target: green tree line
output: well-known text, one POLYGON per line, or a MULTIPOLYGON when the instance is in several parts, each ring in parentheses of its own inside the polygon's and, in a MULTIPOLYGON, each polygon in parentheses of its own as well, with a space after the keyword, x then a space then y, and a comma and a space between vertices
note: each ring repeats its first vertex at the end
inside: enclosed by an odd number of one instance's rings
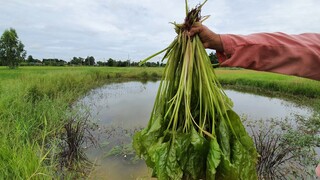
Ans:
MULTIPOLYGON (((15 68, 19 66, 68 66, 66 65, 75 66, 101 66, 118 67, 122 67, 139 66, 139 62, 135 62, 130 60, 117 60, 110 58, 106 61, 98 61, 92 56, 87 56, 86 58, 80 57, 74 57, 68 62, 62 59, 52 58, 45 58, 41 60, 33 58, 32 54, 26 58, 27 51, 23 48, 25 47, 19 38, 15 29, 11 28, 6 30, 5 30, 0 39, 0 66, 7 66, 10 68, 15 68)), ((164 64, 158 61, 159 62, 146 62, 143 66, 152 67, 157 67, 164 66, 164 64)), ((218 64, 217 57, 212 51, 209 55, 211 60, 212 64, 218 64)))

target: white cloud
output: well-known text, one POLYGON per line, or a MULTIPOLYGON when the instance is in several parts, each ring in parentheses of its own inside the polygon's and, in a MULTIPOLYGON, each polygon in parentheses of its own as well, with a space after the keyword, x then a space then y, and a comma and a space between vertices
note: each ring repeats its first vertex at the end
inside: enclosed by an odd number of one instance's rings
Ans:
POLYGON ((306 0, 302 1, 298 0, 283 0, 278 3, 273 5, 268 11, 266 17, 265 15, 265 20, 260 19, 266 23, 266 26, 270 26, 267 28, 274 31, 284 31, 290 33, 316 32, 320 32, 320 27, 318 22, 320 22, 320 14, 319 9, 320 5, 320 1, 316 0, 306 0))
MULTIPOLYGON (((10 27, 15 28, 24 44, 27 52, 37 58, 45 58, 54 57, 69 60, 74 56, 84 57, 90 54, 98 59, 107 59, 111 57, 117 59, 126 59, 129 55, 131 59, 136 60, 146 57, 166 47, 176 37, 172 25, 168 23, 175 21, 179 23, 183 21, 185 14, 184 0, 177 1, 167 0, 158 1, 150 0, 74 0, 70 1, 60 0, 25 0, 0 0, 1 5, 0 28, 1 32, 10 27)), ((314 32, 320 32, 320 12, 318 8, 320 4, 320 0, 268 0, 264 1, 246 0, 209 0, 203 9, 203 14, 212 16, 204 23, 218 33, 238 33, 245 34, 264 31, 281 31, 289 33, 314 32)), ((191 8, 201 0, 189 0, 191 8)))

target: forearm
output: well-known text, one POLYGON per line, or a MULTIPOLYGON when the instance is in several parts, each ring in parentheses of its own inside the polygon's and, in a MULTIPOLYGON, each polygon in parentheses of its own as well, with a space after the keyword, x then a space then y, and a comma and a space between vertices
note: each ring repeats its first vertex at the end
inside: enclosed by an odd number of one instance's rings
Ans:
POLYGON ((209 41, 207 41, 211 43, 208 43, 207 47, 211 49, 214 49, 219 52, 223 52, 224 51, 221 38, 219 34, 213 34, 210 38, 212 39, 209 41))
POLYGON ((218 57, 222 66, 227 66, 240 67, 262 71, 266 71, 299 76, 317 80, 320 80, 320 34, 314 34, 288 35, 281 33, 259 33, 246 36, 234 35, 220 35, 223 50, 217 50, 218 57))

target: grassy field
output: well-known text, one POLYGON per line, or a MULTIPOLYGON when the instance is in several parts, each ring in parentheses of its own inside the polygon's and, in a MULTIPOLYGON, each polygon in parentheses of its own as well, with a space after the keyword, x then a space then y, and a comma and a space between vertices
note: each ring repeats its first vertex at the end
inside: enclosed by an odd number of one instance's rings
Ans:
POLYGON ((66 122, 65 115, 69 108, 70 104, 82 96, 91 89, 102 85, 113 79, 127 79, 131 78, 138 79, 156 78, 161 75, 162 69, 156 68, 108 68, 86 67, 23 67, 13 70, 4 67, 0 67, 0 129, 1 127, 0 136, 0 179, 27 179, 31 178, 39 179, 57 177, 56 168, 59 165, 55 158, 58 150, 56 146, 57 144, 59 133, 66 122))
POLYGON ((283 75, 272 73, 252 71, 253 70, 230 70, 224 69, 226 70, 217 70, 217 72, 219 79, 222 84, 234 85, 243 86, 248 86, 267 90, 283 92, 284 93, 303 96, 313 98, 320 97, 320 82, 318 81, 292 76, 283 75))
MULTIPOLYGON (((142 80, 155 79, 159 78, 163 72, 163 68, 147 68, 141 67, 123 68, 101 67, 22 67, 12 70, 5 67, 0 67, 0 145, 0 179, 51 179, 59 176, 57 169, 58 163, 55 158, 58 150, 56 141, 58 135, 66 121, 66 113, 70 108, 70 104, 86 94, 89 90, 103 85, 110 81, 117 79, 125 79, 129 80, 138 79, 142 80)), ((312 107, 318 107, 316 102, 320 102, 320 82, 289 76, 244 70, 219 69, 216 72, 222 84, 245 90, 254 90, 258 92, 276 92, 294 97, 301 98, 312 101, 312 107)))
POLYGON ((316 110, 320 110, 320 81, 312 80, 304 78, 297 77, 265 72, 261 72, 249 70, 240 70, 220 69, 216 71, 220 82, 225 87, 230 87, 237 90, 251 92, 259 94, 263 94, 273 96, 298 102, 302 104, 312 106, 316 110))

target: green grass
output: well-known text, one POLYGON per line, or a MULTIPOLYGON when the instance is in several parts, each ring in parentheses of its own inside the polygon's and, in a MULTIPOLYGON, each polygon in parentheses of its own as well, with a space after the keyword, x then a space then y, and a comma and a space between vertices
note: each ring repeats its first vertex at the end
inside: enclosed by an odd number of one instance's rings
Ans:
MULTIPOLYGON (((50 179, 57 178, 57 162, 55 156, 57 152, 56 142, 59 133, 66 120, 66 113, 69 109, 71 104, 92 89, 103 85, 110 81, 117 79, 124 79, 128 80, 137 79, 143 80, 160 78, 164 68, 155 68, 133 67, 122 68, 110 67, 22 67, 12 70, 5 67, 0 67, 0 145, 0 179, 50 179)), ((320 95, 320 82, 289 76, 244 70, 239 70, 217 69, 218 77, 222 84, 237 87, 244 87, 248 89, 259 89, 265 91, 277 92, 285 94, 289 94, 308 99, 316 99, 319 103, 320 95)))
POLYGON ((117 68, 83 67, 21 67, 17 69, 11 70, 5 67, 0 67, 0 137, 0 179, 51 179, 58 176, 56 172, 57 162, 55 158, 57 149, 56 144, 57 138, 66 120, 65 115, 69 108, 71 103, 78 99, 91 89, 102 85, 113 79, 143 79, 160 77, 163 68, 117 68))
POLYGON ((300 95, 312 98, 316 97, 320 97, 320 82, 318 81, 303 78, 292 76, 288 76, 279 74, 263 72, 259 72, 250 70, 227 70, 219 69, 216 71, 219 75, 219 79, 222 84, 234 85, 243 86, 249 86, 262 89, 274 91, 278 91, 295 95, 300 95))
POLYGON ((222 84, 226 87, 230 87, 235 89, 252 92, 260 94, 265 94, 288 99, 312 106, 317 110, 320 110, 320 81, 313 80, 292 76, 283 75, 274 73, 262 72, 255 71, 249 70, 238 69, 234 70, 226 69, 217 69, 216 72, 218 74, 218 78, 221 84, 222 84))

